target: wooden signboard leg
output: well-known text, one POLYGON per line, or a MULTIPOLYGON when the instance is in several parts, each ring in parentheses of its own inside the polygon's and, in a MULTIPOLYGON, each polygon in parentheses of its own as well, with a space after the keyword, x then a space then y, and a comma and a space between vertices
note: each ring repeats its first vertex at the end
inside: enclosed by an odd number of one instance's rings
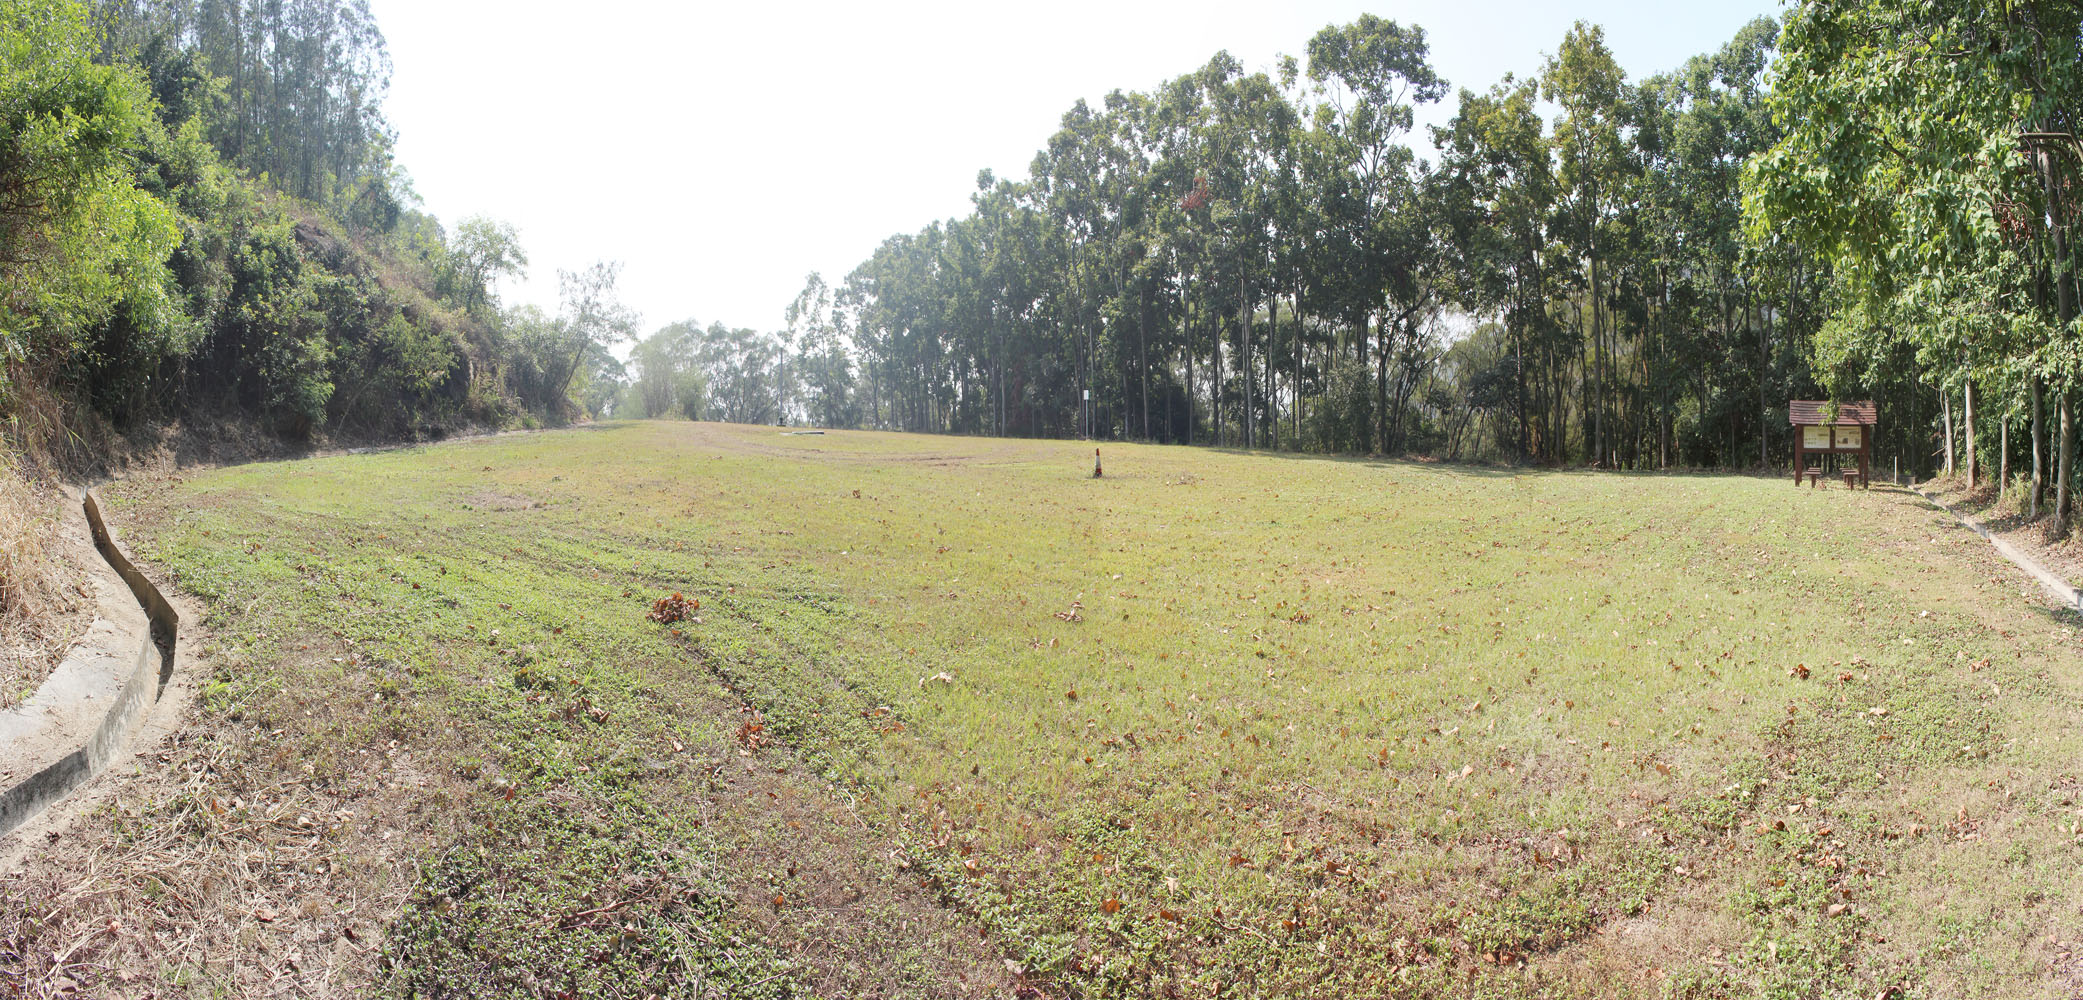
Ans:
POLYGON ((1797 425, 1794 429, 1794 445, 1793 484, 1799 487, 1805 468, 1804 428, 1797 425))

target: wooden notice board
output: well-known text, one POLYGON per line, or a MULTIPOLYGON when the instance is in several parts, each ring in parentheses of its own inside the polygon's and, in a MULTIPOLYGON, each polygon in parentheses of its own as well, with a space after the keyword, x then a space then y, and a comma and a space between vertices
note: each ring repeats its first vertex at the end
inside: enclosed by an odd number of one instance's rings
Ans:
POLYGON ((1857 478, 1862 487, 1870 482, 1872 431, 1878 420, 1873 401, 1839 402, 1790 400, 1789 416, 1794 432, 1794 482, 1798 485, 1813 456, 1840 455, 1857 460, 1857 478))

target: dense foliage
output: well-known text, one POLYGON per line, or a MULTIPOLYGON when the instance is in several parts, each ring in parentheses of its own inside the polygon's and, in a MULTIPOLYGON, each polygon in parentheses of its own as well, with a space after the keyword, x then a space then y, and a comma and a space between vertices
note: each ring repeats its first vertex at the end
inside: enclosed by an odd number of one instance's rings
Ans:
POLYGON ((409 187, 390 159, 390 133, 378 107, 388 74, 384 42, 362 0, 156 0, 88 6, 65 0, 7 0, 0 8, 0 282, 9 303, 0 334, 0 413, 19 419, 34 398, 55 398, 116 427, 180 420, 255 424, 289 438, 423 436, 458 426, 572 417, 583 410, 583 391, 611 360, 601 349, 616 332, 613 268, 602 265, 574 283, 564 316, 500 309, 492 287, 527 264, 514 229, 487 219, 467 219, 452 232, 414 208, 409 187))
POLYGON ((1755 240, 1775 246, 1783 242, 1826 262, 1835 277, 1824 291, 1830 315, 1815 352, 1819 375, 1838 393, 1925 382, 1944 387, 1940 436, 1946 466, 1953 466, 1957 439, 1972 480, 1993 443, 1999 480, 2010 490, 2013 453, 2030 459, 2022 506, 2036 515, 2051 483, 2058 531, 2067 529, 2075 470, 2074 393, 2083 370, 2074 228, 2083 208, 2077 196, 2083 149, 2076 138, 2083 101, 2083 10, 2066 3, 1863 2, 1802 5, 1789 19, 1770 107, 1790 127, 1748 170, 1747 206, 1755 240))

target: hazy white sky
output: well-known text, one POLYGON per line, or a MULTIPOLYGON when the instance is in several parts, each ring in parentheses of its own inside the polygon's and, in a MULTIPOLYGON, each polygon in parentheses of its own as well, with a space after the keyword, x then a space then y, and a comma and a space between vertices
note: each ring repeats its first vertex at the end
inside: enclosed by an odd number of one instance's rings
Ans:
MULTIPOLYGON (((1575 19, 1598 23, 1631 79, 1675 68, 1692 55, 1716 49, 1754 16, 1781 16, 1777 0, 1678 3, 1619 0, 1404 0, 1395 3, 1084 0, 1051 3, 816 3, 481 0, 372 0, 395 64, 387 112, 400 134, 398 154, 428 208, 447 224, 481 213, 515 224, 532 259, 529 280, 502 288, 503 299, 556 309, 557 271, 608 258, 624 261, 623 300, 643 313, 646 331, 685 318, 772 330, 811 270, 837 284, 887 236, 966 212, 979 168, 1018 178, 1076 98, 1096 103, 1109 89, 1147 90, 1227 49, 1249 70, 1272 69, 1281 53, 1301 56, 1316 30, 1369 13, 1426 28, 1434 66, 1456 88, 1484 89, 1508 72, 1535 73, 1575 19)), ((1437 124, 1451 114, 1452 97, 1419 116, 1437 124)))

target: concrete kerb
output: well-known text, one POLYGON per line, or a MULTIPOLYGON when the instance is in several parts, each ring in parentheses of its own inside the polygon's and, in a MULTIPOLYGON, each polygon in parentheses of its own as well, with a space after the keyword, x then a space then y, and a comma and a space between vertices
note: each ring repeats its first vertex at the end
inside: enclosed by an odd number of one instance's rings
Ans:
POLYGON ((115 545, 92 494, 82 491, 80 501, 86 529, 109 570, 90 573, 97 618, 89 633, 29 699, 0 714, 0 838, 102 771, 127 746, 131 732, 171 679, 180 617, 164 596, 115 545))
POLYGON ((2048 570, 2015 546, 1996 536, 1976 520, 1958 512, 1919 488, 1912 486, 1912 490, 1934 506, 1955 518, 1989 542, 1999 553, 2022 569, 2037 582, 2048 596, 2067 609, 2083 612, 2083 593, 2056 574, 2048 570))

